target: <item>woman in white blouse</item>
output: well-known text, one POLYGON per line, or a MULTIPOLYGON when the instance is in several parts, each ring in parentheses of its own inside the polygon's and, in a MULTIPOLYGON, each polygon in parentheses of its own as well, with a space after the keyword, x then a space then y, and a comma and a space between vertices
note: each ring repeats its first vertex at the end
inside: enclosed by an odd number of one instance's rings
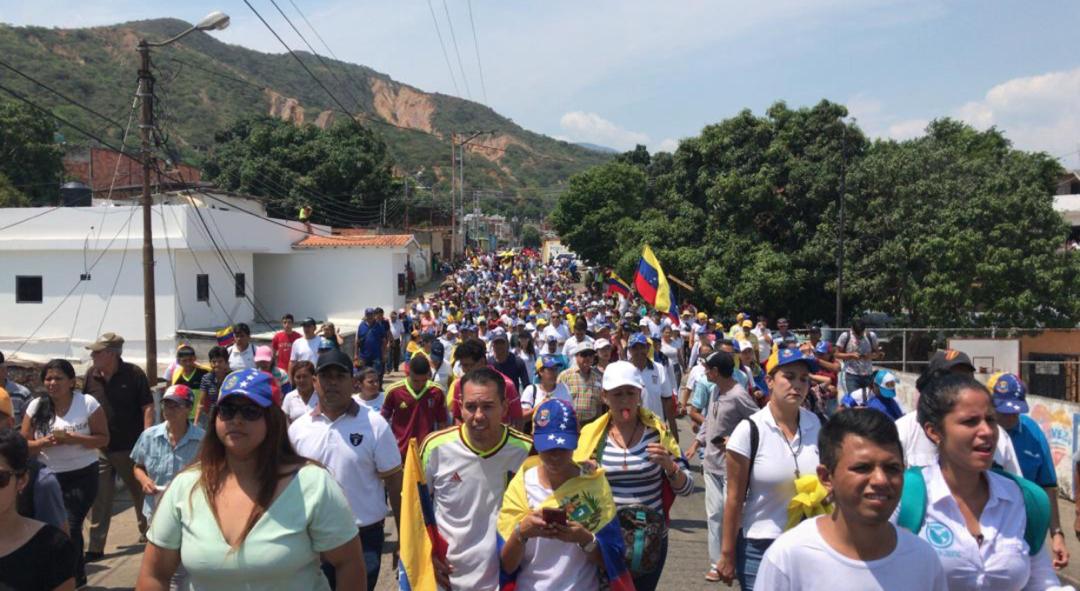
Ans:
MULTIPOLYGON (((914 500, 925 504, 925 515, 918 535, 935 549, 945 571, 949 589, 953 591, 982 590, 1004 591, 1062 589, 1045 546, 1032 556, 1024 535, 1028 516, 1020 487, 1011 479, 991 471, 999 432, 992 398, 985 386, 970 376, 948 375, 937 379, 924 390, 918 404, 918 419, 928 437, 938 448, 939 461, 921 469, 925 485, 925 499, 914 500)), ((903 498, 901 508, 914 501, 903 498)))

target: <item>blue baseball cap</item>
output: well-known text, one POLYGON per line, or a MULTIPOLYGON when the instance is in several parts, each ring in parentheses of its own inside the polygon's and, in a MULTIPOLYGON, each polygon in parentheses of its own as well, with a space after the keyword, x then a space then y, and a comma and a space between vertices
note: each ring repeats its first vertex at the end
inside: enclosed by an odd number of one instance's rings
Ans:
POLYGON ((886 398, 894 398, 896 395, 896 386, 899 380, 895 374, 889 371, 877 371, 874 378, 874 383, 878 388, 880 395, 886 398))
POLYGON ((552 368, 557 369, 561 367, 561 362, 553 356, 547 355, 541 359, 540 367, 552 369, 552 368))
POLYGON ((628 344, 628 348, 632 347, 636 345, 640 345, 649 346, 649 339, 643 333, 639 332, 633 334, 629 339, 628 344))
POLYGON ((1021 414, 1029 411, 1029 407, 1026 401, 1026 386, 1019 376, 1011 373, 995 373, 989 378, 987 385, 992 394, 995 409, 999 412, 1005 414, 1021 414))
POLYGON ((573 407, 565 401, 558 399, 549 399, 540 405, 537 409, 533 419, 533 440, 534 446, 538 452, 544 452, 556 449, 576 450, 578 441, 578 424, 573 407))
POLYGON ((829 342, 824 340, 820 340, 815 347, 814 351, 816 355, 820 355, 824 356, 830 354, 832 351, 832 344, 829 342))
POLYGON ((430 354, 429 356, 432 361, 436 361, 440 362, 444 360, 445 350, 444 346, 441 341, 435 340, 432 344, 430 354))
POLYGON ((272 398, 271 375, 256 369, 250 368, 229 373, 222 383, 218 399, 219 405, 230 396, 243 396, 263 408, 269 407, 273 402, 272 398))
POLYGON ((779 348, 771 354, 766 363, 767 372, 770 374, 774 373, 780 367, 796 363, 805 363, 811 372, 816 371, 818 366, 816 358, 812 355, 804 353, 798 349, 790 348, 779 348))

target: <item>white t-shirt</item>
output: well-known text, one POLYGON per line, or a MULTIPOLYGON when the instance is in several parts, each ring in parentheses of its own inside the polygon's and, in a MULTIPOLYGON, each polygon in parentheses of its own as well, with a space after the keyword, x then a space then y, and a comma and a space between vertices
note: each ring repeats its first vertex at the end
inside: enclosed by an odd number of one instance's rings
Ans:
POLYGON ((706 368, 704 364, 698 363, 693 366, 687 374, 685 386, 692 394, 697 381, 701 379, 705 376, 706 368))
POLYGON ((431 378, 431 380, 437 383, 445 392, 448 389, 451 377, 452 370, 448 360, 444 359, 437 370, 435 370, 431 378))
MULTIPOLYGON (((908 467, 936 465, 938 460, 937 448, 927 436, 917 420, 917 411, 913 410, 895 421, 903 449, 905 462, 908 467)), ((1022 472, 1011 439, 1005 429, 998 426, 999 436, 995 452, 994 461, 1009 473, 1022 476, 1022 472)))
POLYGON ((905 529, 896 528, 897 540, 896 546, 890 554, 878 560, 862 561, 844 556, 831 547, 823 538, 818 529, 819 517, 804 521, 778 538, 765 553, 756 576, 755 591, 836 591, 846 589, 865 591, 880 590, 913 591, 947 591, 945 575, 937 556, 932 547, 905 529))
POLYGON ((669 382, 666 368, 658 363, 648 362, 645 368, 639 371, 645 388, 642 392, 642 406, 653 412, 659 418, 666 421, 662 400, 673 396, 672 384, 669 382))
POLYGON ((579 341, 575 335, 571 335, 565 342, 562 347, 562 354, 566 356, 569 359, 575 357, 575 349, 579 343, 586 343, 592 347, 594 340, 587 335, 579 341))
POLYGON ((299 361, 308 361, 313 364, 317 363, 318 353, 318 347, 321 341, 321 337, 317 335, 310 339, 301 337, 293 342, 290 358, 290 364, 299 361))
MULTIPOLYGON (((228 347, 229 357, 229 366, 231 371, 238 371, 255 367, 254 356, 255 346, 249 343, 246 349, 242 351, 237 350, 236 344, 228 347)), ((293 349, 295 352, 295 343, 293 349)), ((297 342, 301 341, 298 338, 297 342)))
POLYGON ((344 491, 358 527, 373 525, 386 517, 386 507, 384 478, 401 469, 401 457, 396 440, 387 422, 382 416, 363 405, 358 404, 333 421, 323 414, 306 413, 291 424, 288 432, 290 441, 300 455, 320 462, 327 468, 344 491))
POLYGON ((1034 556, 1029 556, 1029 546, 1023 538, 1027 520, 1026 509, 1019 486, 1003 476, 988 471, 989 498, 978 521, 984 542, 978 543, 968 530, 960 509, 941 473, 940 467, 936 463, 923 468, 927 499, 925 519, 919 537, 928 542, 937 554, 943 568, 949 591, 974 591, 987 589, 997 591, 1041 590, 1057 588, 1061 584, 1052 567, 1047 544, 1034 556))
POLYGON ((319 397, 317 391, 313 391, 307 403, 305 404, 298 391, 294 390, 285 395, 282 402, 282 409, 289 419, 290 423, 298 419, 303 415, 312 411, 318 403, 319 397))
MULTIPOLYGON (((599 579, 596 565, 589 562, 588 557, 577 544, 565 542, 556 539, 536 537, 526 541, 519 573, 517 577, 517 588, 525 590, 540 591, 561 591, 565 590, 586 591, 599 590, 599 579)), ((539 482, 538 471, 536 467, 528 469, 524 476, 525 491, 530 508, 535 509, 554 492, 539 482)))
POLYGON ((380 391, 375 398, 368 400, 363 399, 360 394, 354 394, 353 397, 358 403, 363 405, 377 413, 381 411, 385 398, 385 392, 380 391))
MULTIPOLYGON (((39 453, 39 459, 51 470, 56 473, 64 473, 87 467, 98 460, 98 449, 84 447, 77 444, 63 444, 52 447, 42 447, 39 453)), ((62 429, 66 432, 89 436, 91 432, 88 421, 90 416, 101 407, 99 403, 94 397, 75 391, 73 395, 72 403, 66 414, 62 416, 56 415, 48 432, 35 431, 34 438, 39 439, 46 436, 54 430, 62 429)), ((41 403, 42 397, 35 397, 27 406, 25 415, 33 417, 41 403)))
POLYGON ((553 392, 546 392, 540 384, 532 384, 526 387, 521 394, 521 405, 523 410, 531 409, 541 404, 548 399, 558 399, 573 404, 573 398, 566 384, 561 382, 556 382, 553 392))
POLYGON ((551 325, 546 326, 543 331, 541 342, 546 342, 549 337, 554 336, 556 339, 560 348, 570 336, 570 332, 565 323, 561 323, 558 327, 551 325))
MULTIPOLYGON (((776 423, 768 404, 749 418, 758 426, 759 441, 747 496, 743 511, 742 528, 748 539, 775 539, 780 536, 787 522, 787 506, 796 493, 794 482, 796 463, 801 476, 815 474, 820 460, 817 445, 821 422, 813 413, 803 408, 799 409, 799 429, 793 439, 788 442, 776 423)), ((746 421, 741 421, 736 427, 729 438, 727 448, 728 453, 736 453, 746 458, 750 457, 750 427, 746 421)))
POLYGON ((537 360, 536 356, 530 355, 526 351, 522 350, 515 353, 518 358, 522 360, 525 365, 528 377, 528 382, 533 383, 537 381, 536 372, 537 371, 535 366, 537 360))

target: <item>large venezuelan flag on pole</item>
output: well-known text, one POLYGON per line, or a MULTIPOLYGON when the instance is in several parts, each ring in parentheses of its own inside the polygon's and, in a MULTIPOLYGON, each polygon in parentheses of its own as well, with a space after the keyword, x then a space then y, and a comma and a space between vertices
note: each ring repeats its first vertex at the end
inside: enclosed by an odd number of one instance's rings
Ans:
POLYGON ((658 260, 649 246, 645 245, 634 279, 635 288, 644 300, 655 309, 670 316, 675 324, 679 323, 677 308, 677 299, 664 273, 658 260))
POLYGON ((399 589, 403 591, 421 591, 434 590, 436 586, 432 556, 438 556, 445 560, 448 545, 438 532, 435 520, 433 506, 420 460, 416 439, 412 438, 409 442, 405 463, 402 485, 400 543, 400 564, 402 572, 399 577, 399 589))

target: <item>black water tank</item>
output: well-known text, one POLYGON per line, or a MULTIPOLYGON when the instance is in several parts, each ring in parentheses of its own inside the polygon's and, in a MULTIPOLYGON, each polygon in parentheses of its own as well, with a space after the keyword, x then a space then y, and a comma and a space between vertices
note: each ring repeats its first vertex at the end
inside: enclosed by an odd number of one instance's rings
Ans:
POLYGON ((64 207, 90 207, 92 204, 92 189, 81 182, 73 181, 63 184, 60 189, 61 202, 64 207))

